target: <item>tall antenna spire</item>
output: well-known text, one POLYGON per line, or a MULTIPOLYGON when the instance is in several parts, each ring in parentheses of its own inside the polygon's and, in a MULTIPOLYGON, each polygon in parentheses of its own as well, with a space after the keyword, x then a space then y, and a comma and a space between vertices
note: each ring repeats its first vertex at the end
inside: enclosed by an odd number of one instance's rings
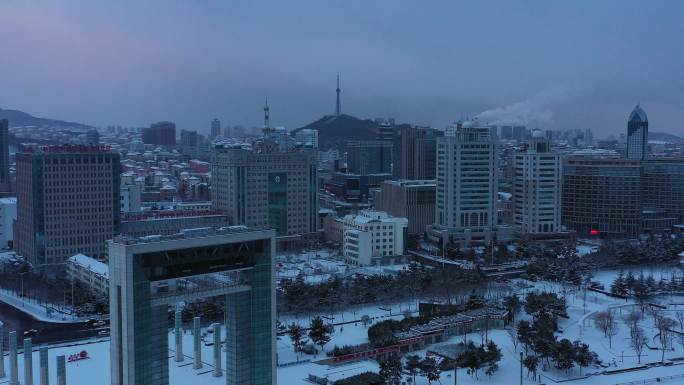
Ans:
POLYGON ((265 100, 264 113, 264 128, 268 129, 269 127, 270 129, 270 109, 268 104, 268 100, 267 96, 265 100))
POLYGON ((335 114, 338 118, 341 114, 341 110, 340 95, 341 90, 340 89, 340 76, 338 72, 337 76, 337 80, 336 97, 336 109, 335 114))

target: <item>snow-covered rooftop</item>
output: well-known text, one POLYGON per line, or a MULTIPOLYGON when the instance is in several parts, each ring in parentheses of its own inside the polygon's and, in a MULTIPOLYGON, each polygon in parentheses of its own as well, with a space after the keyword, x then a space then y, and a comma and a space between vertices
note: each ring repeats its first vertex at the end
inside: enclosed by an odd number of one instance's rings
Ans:
POLYGON ((69 261, 75 264, 82 266, 87 269, 97 274, 104 276, 108 276, 109 269, 107 264, 106 264, 86 255, 79 253, 69 258, 69 261))

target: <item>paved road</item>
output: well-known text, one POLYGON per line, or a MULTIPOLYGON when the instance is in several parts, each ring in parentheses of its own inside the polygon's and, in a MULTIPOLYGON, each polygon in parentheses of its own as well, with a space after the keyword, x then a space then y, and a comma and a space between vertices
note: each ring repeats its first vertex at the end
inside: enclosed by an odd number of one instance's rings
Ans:
POLYGON ((31 337, 34 345, 45 343, 54 343, 64 341, 86 338, 97 336, 100 329, 95 329, 81 322, 77 323, 50 323, 37 320, 15 308, 0 301, 0 320, 5 324, 5 334, 3 337, 5 340, 4 348, 8 350, 7 333, 10 331, 17 330, 18 334, 19 347, 23 344, 23 332, 32 329, 38 330, 38 334, 31 337))

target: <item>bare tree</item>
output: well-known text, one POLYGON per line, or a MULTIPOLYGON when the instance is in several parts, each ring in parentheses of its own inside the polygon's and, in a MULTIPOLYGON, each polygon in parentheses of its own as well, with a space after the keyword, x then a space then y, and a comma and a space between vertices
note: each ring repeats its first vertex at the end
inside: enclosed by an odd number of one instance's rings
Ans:
POLYGON ((658 316, 656 320, 657 329, 659 333, 658 337, 659 339, 662 354, 661 357, 661 362, 664 362, 664 358, 666 349, 671 345, 672 335, 672 329, 676 322, 672 319, 668 317, 662 316, 658 316))
POLYGON ((637 326, 634 330, 632 330, 630 334, 631 338, 631 346, 638 358, 638 362, 640 365, 640 360, 642 355, 643 349, 646 343, 647 339, 644 333, 643 329, 637 326))
POLYGON ((683 331, 684 331, 684 310, 678 310, 675 312, 675 316, 679 325, 680 332, 683 331))
POLYGON ((633 335, 639 327, 639 322, 641 321, 642 317, 641 318, 641 313, 637 311, 632 311, 624 317, 624 321, 628 326, 630 330, 630 337, 633 338, 633 335))
POLYGON ((595 317, 595 324, 597 328, 603 332, 605 337, 609 338, 609 347, 612 348, 612 338, 619 332, 619 327, 615 319, 614 312, 610 309, 602 312, 598 312, 595 317))

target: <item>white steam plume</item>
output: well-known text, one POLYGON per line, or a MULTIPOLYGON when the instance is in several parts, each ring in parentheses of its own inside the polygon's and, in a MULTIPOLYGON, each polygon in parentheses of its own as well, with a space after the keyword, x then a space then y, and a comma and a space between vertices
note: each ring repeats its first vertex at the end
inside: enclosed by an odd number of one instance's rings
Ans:
POLYGON ((475 117, 481 121, 490 125, 524 125, 530 128, 552 128, 554 124, 553 118, 554 114, 553 111, 554 107, 575 97, 580 93, 580 87, 571 87, 566 85, 551 88, 538 93, 530 98, 509 105, 488 110, 482 112, 475 117))

